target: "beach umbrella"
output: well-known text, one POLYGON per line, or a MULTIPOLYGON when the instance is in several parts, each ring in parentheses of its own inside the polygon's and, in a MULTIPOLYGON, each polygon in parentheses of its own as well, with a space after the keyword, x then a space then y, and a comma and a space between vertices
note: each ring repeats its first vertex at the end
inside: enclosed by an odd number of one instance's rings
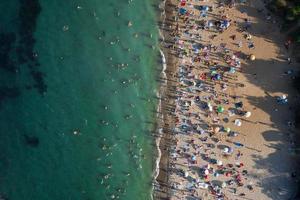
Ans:
POLYGON ((226 182, 223 182, 221 185, 222 188, 225 188, 227 186, 226 182))
POLYGON ((245 117, 248 118, 251 116, 251 112, 247 111, 245 114, 245 117))
POLYGON ((202 6, 202 10, 204 11, 208 11, 209 9, 209 7, 207 6, 202 6))
POLYGON ((208 27, 213 27, 214 26, 213 22, 209 21, 211 22, 208 22, 208 27))
POLYGON ((252 35, 250 34, 246 34, 246 38, 247 40, 251 40, 252 39, 252 35))
POLYGON ((218 166, 222 166, 223 164, 224 163, 220 160, 218 160, 217 163, 218 166))
POLYGON ((209 174, 209 170, 207 169, 205 169, 204 174, 207 175, 209 174))
POLYGON ((216 70, 212 70, 211 73, 212 77, 213 76, 218 73, 217 72, 216 70))
POLYGON ((194 156, 191 157, 192 161, 196 161, 196 156, 192 155, 194 156))
POLYGON ((222 106, 218 106, 217 109, 218 114, 219 113, 223 113, 224 112, 224 108, 222 106))
POLYGON ((255 55, 251 54, 250 56, 250 60, 253 61, 256 59, 255 55))
POLYGON ((227 128, 224 128, 225 132, 229 133, 231 130, 229 127, 225 127, 227 128))
POLYGON ((188 177, 189 175, 189 174, 186 170, 184 173, 184 177, 188 177))
POLYGON ((221 28, 228 28, 230 26, 230 22, 227 20, 225 20, 221 22, 221 28))
POLYGON ((230 67, 229 72, 233 74, 237 71, 236 70, 234 67, 230 67))
POLYGON ((229 148, 227 147, 226 146, 223 150, 224 153, 228 153, 229 152, 229 148))
POLYGON ((221 75, 220 74, 216 74, 215 76, 216 80, 221 80, 221 75))
POLYGON ((186 0, 181 0, 181 6, 185 6, 186 4, 186 0))
POLYGON ((237 118, 234 122, 235 125, 237 126, 241 126, 242 124, 242 122, 238 119, 237 118))
POLYGON ((179 11, 179 13, 183 15, 186 14, 187 10, 183 8, 180 8, 179 11))

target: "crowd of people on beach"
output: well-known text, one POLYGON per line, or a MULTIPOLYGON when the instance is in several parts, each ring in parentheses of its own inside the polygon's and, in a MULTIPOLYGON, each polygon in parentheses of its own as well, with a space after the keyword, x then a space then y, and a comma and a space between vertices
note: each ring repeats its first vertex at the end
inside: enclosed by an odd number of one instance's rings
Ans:
MULTIPOLYGON (((249 148, 243 139, 243 134, 234 129, 243 125, 243 121, 251 119, 252 112, 244 104, 242 97, 235 95, 234 88, 244 87, 244 83, 237 83, 237 74, 242 72, 242 61, 252 62, 256 59, 254 54, 249 53, 256 48, 249 31, 251 27, 251 20, 245 18, 238 22, 228 16, 227 12, 237 4, 245 4, 247 1, 221 1, 217 4, 213 1, 200 1, 180 0, 176 8, 177 15, 174 19, 177 27, 170 33, 174 40, 167 46, 178 58, 178 70, 175 76, 178 80, 175 97, 176 107, 172 111, 175 118, 175 126, 172 132, 175 141, 170 150, 170 167, 169 181, 171 185, 170 193, 173 199, 182 199, 186 197, 193 199, 236 199, 245 197, 250 192, 255 192, 255 187, 248 176, 248 169, 243 162, 243 148, 249 148), (232 26, 236 27, 236 31, 229 38, 221 39, 221 43, 214 39, 221 36, 232 26), (236 51, 228 48, 228 42, 236 44, 236 51), (248 54, 243 53, 240 49, 245 45, 248 49, 248 54)), ((287 104, 287 98, 285 95, 277 98, 278 104, 287 104)), ((290 44, 285 44, 287 49, 290 44)))

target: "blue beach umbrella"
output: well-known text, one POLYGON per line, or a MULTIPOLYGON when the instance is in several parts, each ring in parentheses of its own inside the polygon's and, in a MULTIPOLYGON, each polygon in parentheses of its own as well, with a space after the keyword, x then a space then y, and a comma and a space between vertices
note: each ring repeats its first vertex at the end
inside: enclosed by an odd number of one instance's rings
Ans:
POLYGON ((199 9, 201 11, 208 11, 209 9, 209 7, 204 5, 205 6, 200 6, 199 9))
POLYGON ((216 80, 221 80, 221 75, 220 74, 216 74, 215 77, 216 80))
POLYGON ((179 13, 183 15, 186 14, 187 10, 183 8, 180 8, 179 11, 179 13))
POLYGON ((237 70, 233 67, 230 67, 229 72, 230 73, 234 74, 236 71, 237 70))

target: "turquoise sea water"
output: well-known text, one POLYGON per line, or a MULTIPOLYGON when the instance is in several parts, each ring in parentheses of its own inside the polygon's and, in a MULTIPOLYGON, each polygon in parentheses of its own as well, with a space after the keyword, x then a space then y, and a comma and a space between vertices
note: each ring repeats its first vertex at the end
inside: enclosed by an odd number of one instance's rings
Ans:
POLYGON ((91 0, 11 0, 0 2, 1 17, 0 24, 0 85, 0 195, 11 200, 64 200, 125 199, 150 199, 153 168, 154 143, 150 133, 154 128, 154 121, 157 101, 155 97, 158 86, 156 81, 159 70, 158 32, 154 7, 157 3, 153 0, 143 1, 111 0, 107 1, 91 0), (128 28, 128 21, 132 21, 132 26, 128 28))

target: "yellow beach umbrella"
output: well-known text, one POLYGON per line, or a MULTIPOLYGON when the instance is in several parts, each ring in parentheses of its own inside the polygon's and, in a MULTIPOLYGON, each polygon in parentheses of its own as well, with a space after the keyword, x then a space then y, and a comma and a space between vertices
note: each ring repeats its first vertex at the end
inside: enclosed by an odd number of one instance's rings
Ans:
POLYGON ((250 60, 253 61, 256 59, 255 55, 251 54, 250 56, 250 60))

